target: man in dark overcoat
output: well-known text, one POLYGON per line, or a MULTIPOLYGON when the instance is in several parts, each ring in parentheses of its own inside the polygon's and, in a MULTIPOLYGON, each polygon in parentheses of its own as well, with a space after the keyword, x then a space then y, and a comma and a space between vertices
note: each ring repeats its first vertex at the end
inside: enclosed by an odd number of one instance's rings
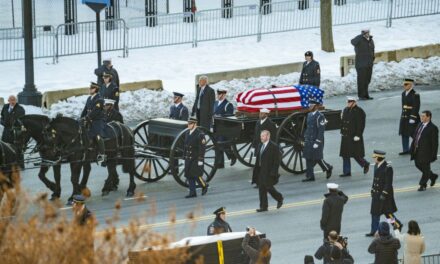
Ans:
POLYGON ((15 124, 16 125, 17 120, 25 115, 25 110, 21 105, 17 103, 17 99, 14 95, 10 95, 8 99, 8 104, 5 104, 2 109, 1 114, 1 124, 4 127, 2 137, 2 141, 8 143, 13 144, 14 142, 13 129, 15 124))
POLYGON ((375 47, 373 39, 373 36, 370 35, 370 29, 365 29, 361 31, 361 34, 352 39, 351 42, 355 49, 355 66, 357 73, 357 77, 358 95, 359 99, 364 100, 374 99, 369 96, 368 90, 368 86, 371 80, 373 65, 375 57, 375 47))
POLYGON ((221 207, 219 208, 212 213, 216 215, 215 220, 208 226, 207 230, 207 234, 208 236, 213 235, 230 232, 232 232, 232 230, 228 222, 226 222, 226 209, 225 207, 221 207))
POLYGON ((399 155, 403 155, 410 154, 410 148, 409 139, 413 136, 415 129, 420 122, 419 112, 420 108, 420 95, 413 89, 414 85, 414 79, 404 79, 404 90, 402 93, 402 109, 399 128, 399 135, 401 135, 402 141, 402 152, 399 153, 399 155))
POLYGON ((103 65, 102 65, 98 68, 96 68, 94 72, 97 77, 97 82, 100 87, 103 83, 103 77, 104 73, 108 73, 112 75, 112 82, 117 86, 115 87, 120 87, 120 83, 119 76, 117 71, 113 66, 111 57, 103 60, 103 65))
POLYGON ((342 191, 338 190, 339 186, 334 183, 328 183, 327 186, 329 192, 323 196, 325 196, 322 209, 322 214, 320 222, 320 226, 323 231, 324 235, 324 240, 328 238, 328 236, 331 231, 335 231, 339 234, 341 231, 341 227, 342 215, 344 206, 348 200, 348 198, 342 191))
POLYGON ((87 100, 84 108, 81 115, 81 118, 88 128, 88 136, 89 140, 96 142, 97 150, 98 153, 97 158, 97 162, 100 163, 104 162, 106 160, 104 140, 103 140, 105 121, 104 105, 104 101, 99 94, 99 90, 100 86, 97 84, 92 82, 89 91, 90 95, 87 100))
POLYGON ((401 230, 402 226, 401 222, 396 218, 394 214, 397 210, 397 207, 394 199, 393 182, 393 167, 385 159, 386 154, 384 151, 374 150, 373 158, 375 162, 374 175, 371 191, 372 200, 370 213, 372 218, 370 232, 365 235, 372 238, 378 229, 381 215, 385 215, 386 218, 395 221, 395 226, 401 230))
MULTIPOLYGON (((232 104, 226 99, 226 95, 229 89, 225 88, 218 88, 217 91, 217 99, 214 105, 214 116, 223 117, 233 116, 234 112, 234 108, 232 104)), ((226 143, 222 143, 228 141, 228 139, 223 136, 217 136, 217 142, 220 142, 220 146, 216 149, 218 160, 216 162, 217 168, 224 168, 224 153, 231 161, 230 165, 233 166, 236 162, 236 158, 232 151, 231 144, 226 143)))
POLYGON ((205 137, 202 131, 197 128, 197 119, 191 116, 188 120, 188 129, 185 133, 184 140, 184 149, 183 151, 185 163, 184 168, 184 176, 188 179, 189 189, 189 194, 184 198, 190 198, 197 197, 196 190, 196 181, 202 188, 202 195, 206 194, 208 190, 208 184, 202 179, 203 172, 205 149, 205 143, 206 145, 205 137))
POLYGON ((215 93, 213 89, 208 85, 208 76, 201 76, 199 79, 199 83, 196 89, 196 96, 194 104, 192 110, 191 116, 196 116, 198 120, 198 125, 204 127, 209 130, 211 127, 213 120, 213 114, 215 99, 215 93))
POLYGON ((271 134, 268 130, 263 130, 260 135, 261 141, 256 150, 256 163, 253 172, 253 174, 257 180, 257 184, 259 189, 259 195, 260 205, 258 209, 256 209, 257 212, 261 212, 268 211, 268 203, 267 192, 277 201, 277 209, 281 208, 284 199, 281 193, 280 193, 275 189, 274 185, 278 183, 279 175, 279 171, 278 173, 281 157, 281 153, 279 148, 274 142, 270 141, 271 134))
POLYGON ((313 169, 316 164, 319 164, 322 169, 326 172, 326 178, 331 178, 333 166, 327 163, 323 158, 324 140, 324 136, 325 126, 327 122, 323 114, 319 112, 319 102, 315 99, 311 98, 309 101, 309 112, 306 117, 306 129, 304 133, 304 144, 303 155, 306 160, 306 178, 302 180, 304 182, 315 181, 315 177, 313 169))
POLYGON ((177 92, 173 92, 174 98, 173 96, 173 100, 174 104, 170 107, 170 113, 169 118, 172 119, 186 121, 189 117, 189 113, 188 109, 182 102, 184 95, 184 94, 177 92))
POLYGON ((363 169, 364 174, 368 173, 370 164, 364 157, 365 155, 363 138, 363 134, 365 127, 366 119, 366 115, 362 108, 357 105, 357 98, 349 96, 347 99, 347 107, 342 111, 341 116, 342 121, 341 128, 341 138, 340 155, 343 159, 343 173, 339 176, 344 177, 351 176, 351 164, 350 159, 353 158, 363 169))
POLYGON ((111 81, 112 77, 112 75, 108 73, 104 73, 103 76, 104 83, 101 86, 99 92, 100 96, 104 99, 111 99, 115 101, 113 108, 114 107, 118 112, 119 110, 119 99, 120 95, 119 88, 111 81))
POLYGON ((306 60, 303 64, 299 82, 301 84, 311 85, 319 87, 320 85, 320 67, 319 62, 315 61, 313 57, 313 53, 311 51, 307 51, 305 54, 305 60, 306 60))
POLYGON ((426 189, 428 180, 430 180, 430 185, 434 186, 439 174, 432 173, 431 169, 431 163, 437 160, 438 146, 438 130, 437 126, 433 124, 431 120, 432 116, 432 112, 427 110, 422 112, 421 117, 421 123, 417 127, 414 134, 414 139, 411 145, 411 160, 414 160, 417 168, 422 172, 422 176, 419 182, 420 187, 419 187, 418 191, 425 191, 426 189))

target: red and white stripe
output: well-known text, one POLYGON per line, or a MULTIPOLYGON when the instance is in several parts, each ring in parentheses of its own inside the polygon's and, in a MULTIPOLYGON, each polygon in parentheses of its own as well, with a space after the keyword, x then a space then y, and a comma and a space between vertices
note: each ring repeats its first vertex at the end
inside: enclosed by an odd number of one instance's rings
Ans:
POLYGON ((254 89, 239 93, 236 97, 237 105, 237 110, 241 111, 252 112, 258 112, 259 109, 266 108, 270 110, 291 110, 302 109, 300 92, 294 87, 277 87, 275 88, 262 88, 254 89))

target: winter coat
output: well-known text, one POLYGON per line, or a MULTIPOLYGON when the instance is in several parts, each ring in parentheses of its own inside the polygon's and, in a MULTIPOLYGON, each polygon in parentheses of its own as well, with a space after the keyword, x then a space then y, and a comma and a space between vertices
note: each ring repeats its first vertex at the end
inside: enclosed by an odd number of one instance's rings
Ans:
POLYGON ((118 111, 116 109, 112 108, 111 110, 105 112, 105 123, 109 123, 113 121, 119 122, 120 123, 124 123, 122 114, 118 111))
POLYGON ((178 120, 187 121, 189 117, 189 112, 187 107, 181 103, 176 107, 177 106, 173 105, 170 107, 170 113, 169 118, 172 119, 178 120))
POLYGON ((390 235, 386 236, 382 236, 373 240, 368 248, 368 252, 375 255, 374 264, 398 264, 398 250, 401 246, 399 240, 395 238, 390 235))
POLYGON ((438 127, 431 122, 430 121, 422 131, 419 137, 418 142, 416 147, 417 134, 419 129, 424 123, 420 123, 417 127, 414 133, 413 140, 411 144, 411 160, 415 160, 418 162, 429 163, 433 162, 437 160, 438 146, 438 127))
POLYGON ((354 263, 353 257, 351 256, 346 248, 340 249, 337 246, 326 240, 323 245, 319 248, 318 249, 315 254, 315 258, 319 260, 323 259, 323 263, 326 264, 350 264, 354 263), (340 250, 341 252, 341 257, 340 259, 332 260, 331 257, 332 250, 340 250))
POLYGON ((104 73, 111 74, 112 76, 112 83, 113 83, 117 86, 115 87, 120 87, 120 83, 119 76, 117 71, 113 66, 109 68, 105 65, 101 65, 98 69, 97 67, 94 72, 97 77, 97 82, 100 87, 103 83, 103 78, 102 78, 104 73))
POLYGON ((276 144, 271 141, 270 140, 260 156, 260 154, 262 143, 257 147, 255 155, 256 155, 256 161, 255 166, 253 172, 253 181, 254 179, 259 186, 261 184, 267 187, 273 186, 278 183, 279 176, 279 172, 278 172, 280 164, 280 160, 281 154, 279 148, 276 144))
POLYGON ((320 86, 320 66, 318 61, 313 60, 309 63, 305 62, 304 61, 300 77, 299 83, 302 84, 312 85, 318 87, 320 86))
POLYGON ((375 56, 375 47, 374 43, 373 38, 371 35, 368 41, 363 35, 359 35, 357 36, 351 40, 351 44, 354 46, 355 50, 355 67, 358 68, 363 68, 372 67, 374 62, 375 56))
POLYGON ((264 239, 260 239, 258 236, 252 237, 257 239, 259 244, 260 245, 258 250, 254 248, 249 245, 249 242, 251 238, 249 234, 246 234, 242 242, 242 247, 243 249, 249 257, 250 259, 249 264, 270 264, 271 254, 270 250, 266 256, 262 256, 261 248, 264 246, 269 246, 270 248, 270 240, 263 238, 264 239))
POLYGON ((208 129, 210 128, 213 121, 213 114, 215 99, 215 93, 213 89, 207 84, 204 89, 202 94, 200 94, 201 88, 197 85, 196 93, 196 97, 193 106, 191 115, 193 116, 197 114, 198 110, 200 116, 196 117, 199 118, 198 122, 199 126, 202 126, 208 129), (199 111, 197 108, 199 100, 201 102, 199 111))
POLYGON ((311 112, 307 114, 306 127, 304 134, 304 144, 303 155, 305 159, 315 160, 319 160, 323 159, 324 140, 324 136, 325 126, 327 122, 323 114, 318 111, 313 113, 311 112), (318 145, 318 148, 313 148, 314 143, 318 145))
POLYGON ((343 110, 341 120, 342 118, 341 131, 340 130, 341 136, 340 156, 342 157, 349 158, 353 157, 354 158, 364 157, 365 155, 363 136, 366 120, 366 115, 362 108, 357 106, 357 105, 351 108, 347 107, 343 110), (361 138, 357 141, 353 140, 355 136, 361 138))
POLYGON ((413 136, 415 129, 420 121, 419 113, 420 107, 420 97, 418 93, 412 89, 410 90, 407 96, 405 90, 402 94, 402 111, 400 120, 399 131, 399 135, 408 136, 413 136), (413 124, 409 123, 410 120, 413 120, 415 122, 413 124))
POLYGON ((203 165, 201 166, 198 165, 198 162, 204 160, 205 148, 205 140, 203 132, 197 128, 190 135, 190 130, 185 131, 184 148, 183 152, 185 161, 184 176, 187 178, 191 178, 195 179, 203 175, 203 165))
POLYGON ((229 232, 232 232, 232 230, 229 224, 230 223, 228 223, 220 218, 221 217, 216 217, 216 219, 208 226, 207 230, 207 234, 208 236, 218 234, 229 232))
POLYGON ((262 124, 261 125, 261 120, 258 120, 255 127, 254 132, 253 145, 252 143, 253 148, 257 148, 261 141, 260 137, 261 131, 266 130, 270 132, 270 137, 273 142, 275 140, 277 131, 276 124, 271 120, 270 120, 268 116, 262 124))
POLYGON ((405 234, 401 234, 397 228, 394 232, 395 232, 395 237, 399 239, 400 243, 404 245, 404 251, 403 256, 404 264, 420 264, 422 263, 421 259, 421 255, 423 254, 425 250, 425 246, 424 237, 420 235, 411 235, 407 233, 405 234))
POLYGON ((14 107, 11 112, 9 112, 9 108, 10 104, 5 104, 2 109, 1 114, 1 119, 0 121, 4 128, 2 136, 2 141, 13 144, 12 143, 14 142, 13 127, 16 123, 17 120, 25 115, 25 110, 22 106, 17 103, 14 107))
POLYGON ((396 212, 397 208, 394 197, 393 186, 393 170, 390 164, 385 161, 378 168, 375 164, 374 177, 371 192, 372 200, 370 213, 373 215, 379 216, 383 214, 387 214, 396 212), (383 199, 380 199, 382 195, 383 199))
POLYGON ((103 108, 104 104, 104 100, 100 96, 98 93, 93 96, 89 96, 86 102, 86 104, 82 112, 81 117, 86 119, 90 125, 88 132, 88 138, 94 138, 98 135, 103 136, 105 123, 105 114, 103 108))
POLYGON ((339 234, 341 230, 341 224, 343 209, 345 204, 348 200, 348 197, 341 191, 337 192, 330 192, 324 195, 326 197, 323 203, 322 212, 322 216, 320 222, 320 226, 322 230, 326 233, 328 233, 333 230, 339 234))
POLYGON ((119 111, 119 89, 114 83, 110 83, 108 86, 104 84, 102 84, 100 89, 99 92, 101 98, 106 99, 110 99, 115 100, 114 106, 113 107, 117 110, 119 111))

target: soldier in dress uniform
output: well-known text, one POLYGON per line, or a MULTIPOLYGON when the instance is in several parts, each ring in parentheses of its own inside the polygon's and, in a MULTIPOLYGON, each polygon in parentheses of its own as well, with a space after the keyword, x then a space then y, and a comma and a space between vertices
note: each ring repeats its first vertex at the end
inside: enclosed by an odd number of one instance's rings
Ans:
POLYGON ((97 77, 97 82, 100 87, 103 83, 103 77, 104 73, 108 73, 112 75, 112 82, 117 86, 115 87, 120 87, 120 83, 119 76, 117 70, 113 67, 112 60, 111 58, 107 58, 103 60, 103 64, 98 68, 96 68, 94 72, 97 77))
POLYGON ((189 114, 188 108, 184 105, 183 105, 182 101, 184 94, 176 92, 173 92, 174 96, 173 100, 175 104, 170 107, 170 113, 169 118, 172 119, 185 121, 188 120, 189 114))
POLYGON ((419 113, 420 107, 420 97, 418 93, 413 89, 414 85, 414 79, 404 79, 404 90, 402 93, 402 112, 400 120, 399 131, 399 135, 401 135, 402 141, 402 152, 399 153, 399 155, 405 155, 410 154, 410 147, 409 138, 413 136, 415 129, 420 121, 419 113))
POLYGON ((208 226, 207 233, 208 236, 213 235, 215 235, 223 233, 232 232, 232 230, 229 224, 225 221, 226 217, 226 209, 225 207, 221 207, 216 210, 212 213, 217 216, 216 217, 214 221, 208 226))
POLYGON ((119 111, 119 87, 117 87, 115 83, 112 82, 112 75, 108 73, 104 73, 103 76, 103 81, 104 81, 100 88, 99 93, 103 99, 111 99, 115 101, 114 106, 115 109, 119 111))
POLYGON ((115 121, 120 123, 124 123, 122 114, 117 110, 114 107, 115 101, 111 99, 104 99, 105 120, 106 123, 111 123, 109 122, 115 121))
POLYGON ((82 239, 73 244, 73 249, 71 250, 76 250, 81 253, 77 255, 77 259, 71 259, 75 263, 94 263, 94 235, 95 221, 94 217, 92 213, 87 207, 85 203, 86 198, 82 195, 74 195, 72 198, 73 223, 79 227, 75 229, 78 237, 82 239))
POLYGON ((188 179, 189 187, 189 194, 184 198, 190 198, 197 197, 196 190, 196 181, 202 188, 202 195, 206 194, 208 190, 208 184, 202 179, 204 162, 205 147, 206 141, 203 132, 197 128, 197 119, 193 117, 188 118, 188 129, 185 133, 184 146, 184 161, 185 159, 184 176, 188 179))
POLYGON ((75 219, 79 225, 83 226, 89 223, 92 219, 92 215, 91 210, 90 212, 85 204, 86 199, 83 195, 79 194, 80 195, 74 195, 73 198, 73 202, 72 211, 73 209, 75 219))
POLYGON ((311 85, 319 87, 320 85, 320 67, 319 62, 315 61, 313 58, 313 54, 310 50, 305 53, 305 60, 307 60, 303 63, 303 67, 301 73, 299 82, 300 84, 304 84, 311 85))
POLYGON ((351 176, 351 166, 350 159, 354 158, 356 161, 363 169, 364 174, 368 173, 369 169, 370 163, 364 159, 365 154, 363 138, 363 134, 365 126, 366 115, 362 108, 357 105, 357 97, 347 96, 347 106, 341 114, 342 123, 341 128, 341 138, 340 155, 343 159, 343 173, 339 177, 346 177, 351 176))
MULTIPOLYGON (((214 104, 214 116, 223 117, 232 116, 234 111, 234 107, 226 98, 226 96, 228 89, 224 88, 218 88, 217 91, 217 99, 214 104)), ((216 149, 218 159, 216 162, 218 168, 224 168, 224 152, 227 156, 231 161, 230 165, 233 166, 236 162, 236 158, 232 151, 230 144, 225 143, 220 146, 224 149, 216 149)), ((224 142, 228 140, 228 139, 222 136, 219 136, 216 138, 218 142, 224 142)))
POLYGON ((401 222, 396 218, 394 214, 397 210, 396 204, 394 199, 393 184, 393 167, 385 159, 386 154, 384 151, 374 150, 373 158, 375 162, 374 177, 371 192, 372 202, 370 211, 372 219, 370 232, 365 235, 372 238, 378 229, 381 215, 383 215, 392 222, 394 221, 395 227, 401 230, 402 226, 401 222))
POLYGON ((326 177, 328 180, 331 176, 333 167, 329 164, 323 159, 324 137, 325 126, 327 122, 323 114, 319 112, 319 103, 316 99, 312 98, 309 101, 309 112, 306 117, 306 129, 304 135, 304 145, 303 154, 306 161, 306 178, 302 180, 304 182, 315 181, 314 171, 314 167, 317 163, 326 173, 326 177))
POLYGON ((105 149, 104 141, 102 137, 104 133, 105 120, 105 116, 103 108, 104 106, 104 100, 100 96, 98 92, 100 88, 98 84, 92 82, 89 91, 90 95, 87 100, 86 104, 82 112, 81 117, 83 121, 88 129, 88 134, 89 140, 93 140, 96 142, 98 155, 97 156, 97 162, 100 163, 104 162, 106 160, 105 149))

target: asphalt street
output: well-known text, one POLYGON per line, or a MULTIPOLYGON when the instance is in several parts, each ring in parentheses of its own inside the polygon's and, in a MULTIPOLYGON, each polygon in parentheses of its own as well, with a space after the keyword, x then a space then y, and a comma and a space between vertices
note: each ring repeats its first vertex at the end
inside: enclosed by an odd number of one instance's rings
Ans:
MULTIPOLYGON (((294 175, 281 170, 280 182, 276 187, 285 197, 284 206, 278 210, 274 208, 276 202, 269 197, 270 211, 265 213, 255 213, 258 206, 258 191, 250 186, 251 169, 238 163, 232 167, 227 164, 225 169, 218 170, 210 185, 208 194, 194 199, 183 199, 188 191, 176 183, 171 175, 155 183, 145 183, 138 181, 136 191, 147 197, 143 201, 124 198, 128 183, 127 175, 119 171, 121 182, 119 190, 105 197, 99 196, 107 174, 104 168, 93 165, 89 185, 93 195, 87 203, 101 224, 112 215, 115 202, 121 199, 122 205, 119 227, 126 225, 131 218, 138 216, 143 217, 150 212, 151 204, 155 206, 155 214, 146 227, 150 227, 159 232, 175 232, 178 239, 188 236, 205 235, 207 227, 213 218, 212 212, 220 206, 226 206, 228 211, 227 220, 234 231, 244 231, 247 226, 254 226, 272 240, 272 263, 303 263, 304 255, 313 255, 322 242, 322 233, 319 227, 323 194, 326 192, 326 182, 336 182, 350 198, 344 209, 342 225, 342 235, 348 236, 349 249, 357 263, 371 263, 374 257, 366 251, 372 239, 363 236, 370 230, 370 189, 374 170, 363 176, 362 169, 352 160, 352 177, 344 178, 337 177, 342 173, 342 160, 339 156, 340 135, 338 131, 327 131, 325 135, 325 159, 334 166, 333 175, 328 181, 323 173, 317 172, 315 182, 302 183, 303 175, 294 175), (176 224, 172 226, 168 223, 170 211, 175 211, 177 220, 176 224), (195 212, 198 217, 193 221, 186 220, 189 212, 195 212)), ((391 161, 394 169, 394 179, 395 197, 399 211, 395 214, 405 224, 412 219, 417 220, 425 237, 426 245, 426 254, 440 253, 440 198, 440 187, 430 188, 425 192, 417 192, 417 184, 421 175, 407 156, 398 156, 401 149, 401 140, 398 134, 401 98, 401 89, 371 94, 375 100, 358 102, 367 114, 367 123, 364 135, 367 159, 371 160, 371 155, 374 149, 380 149, 387 152, 387 160, 391 161)), ((428 109, 433 112, 433 122, 440 125, 440 85, 415 87, 421 95, 422 110, 428 109)), ((38 178, 36 169, 30 169, 23 172, 22 181, 24 186, 32 196, 47 190, 38 178)), ((62 200, 64 203, 71 194, 70 173, 68 165, 63 165, 62 174, 62 200)), ((330 109, 341 109, 346 105, 344 96, 327 99, 324 105, 330 109)), ((432 166, 434 172, 440 173, 440 162, 436 161, 432 166)), ((63 208, 64 212, 70 212, 69 208, 63 208)))

